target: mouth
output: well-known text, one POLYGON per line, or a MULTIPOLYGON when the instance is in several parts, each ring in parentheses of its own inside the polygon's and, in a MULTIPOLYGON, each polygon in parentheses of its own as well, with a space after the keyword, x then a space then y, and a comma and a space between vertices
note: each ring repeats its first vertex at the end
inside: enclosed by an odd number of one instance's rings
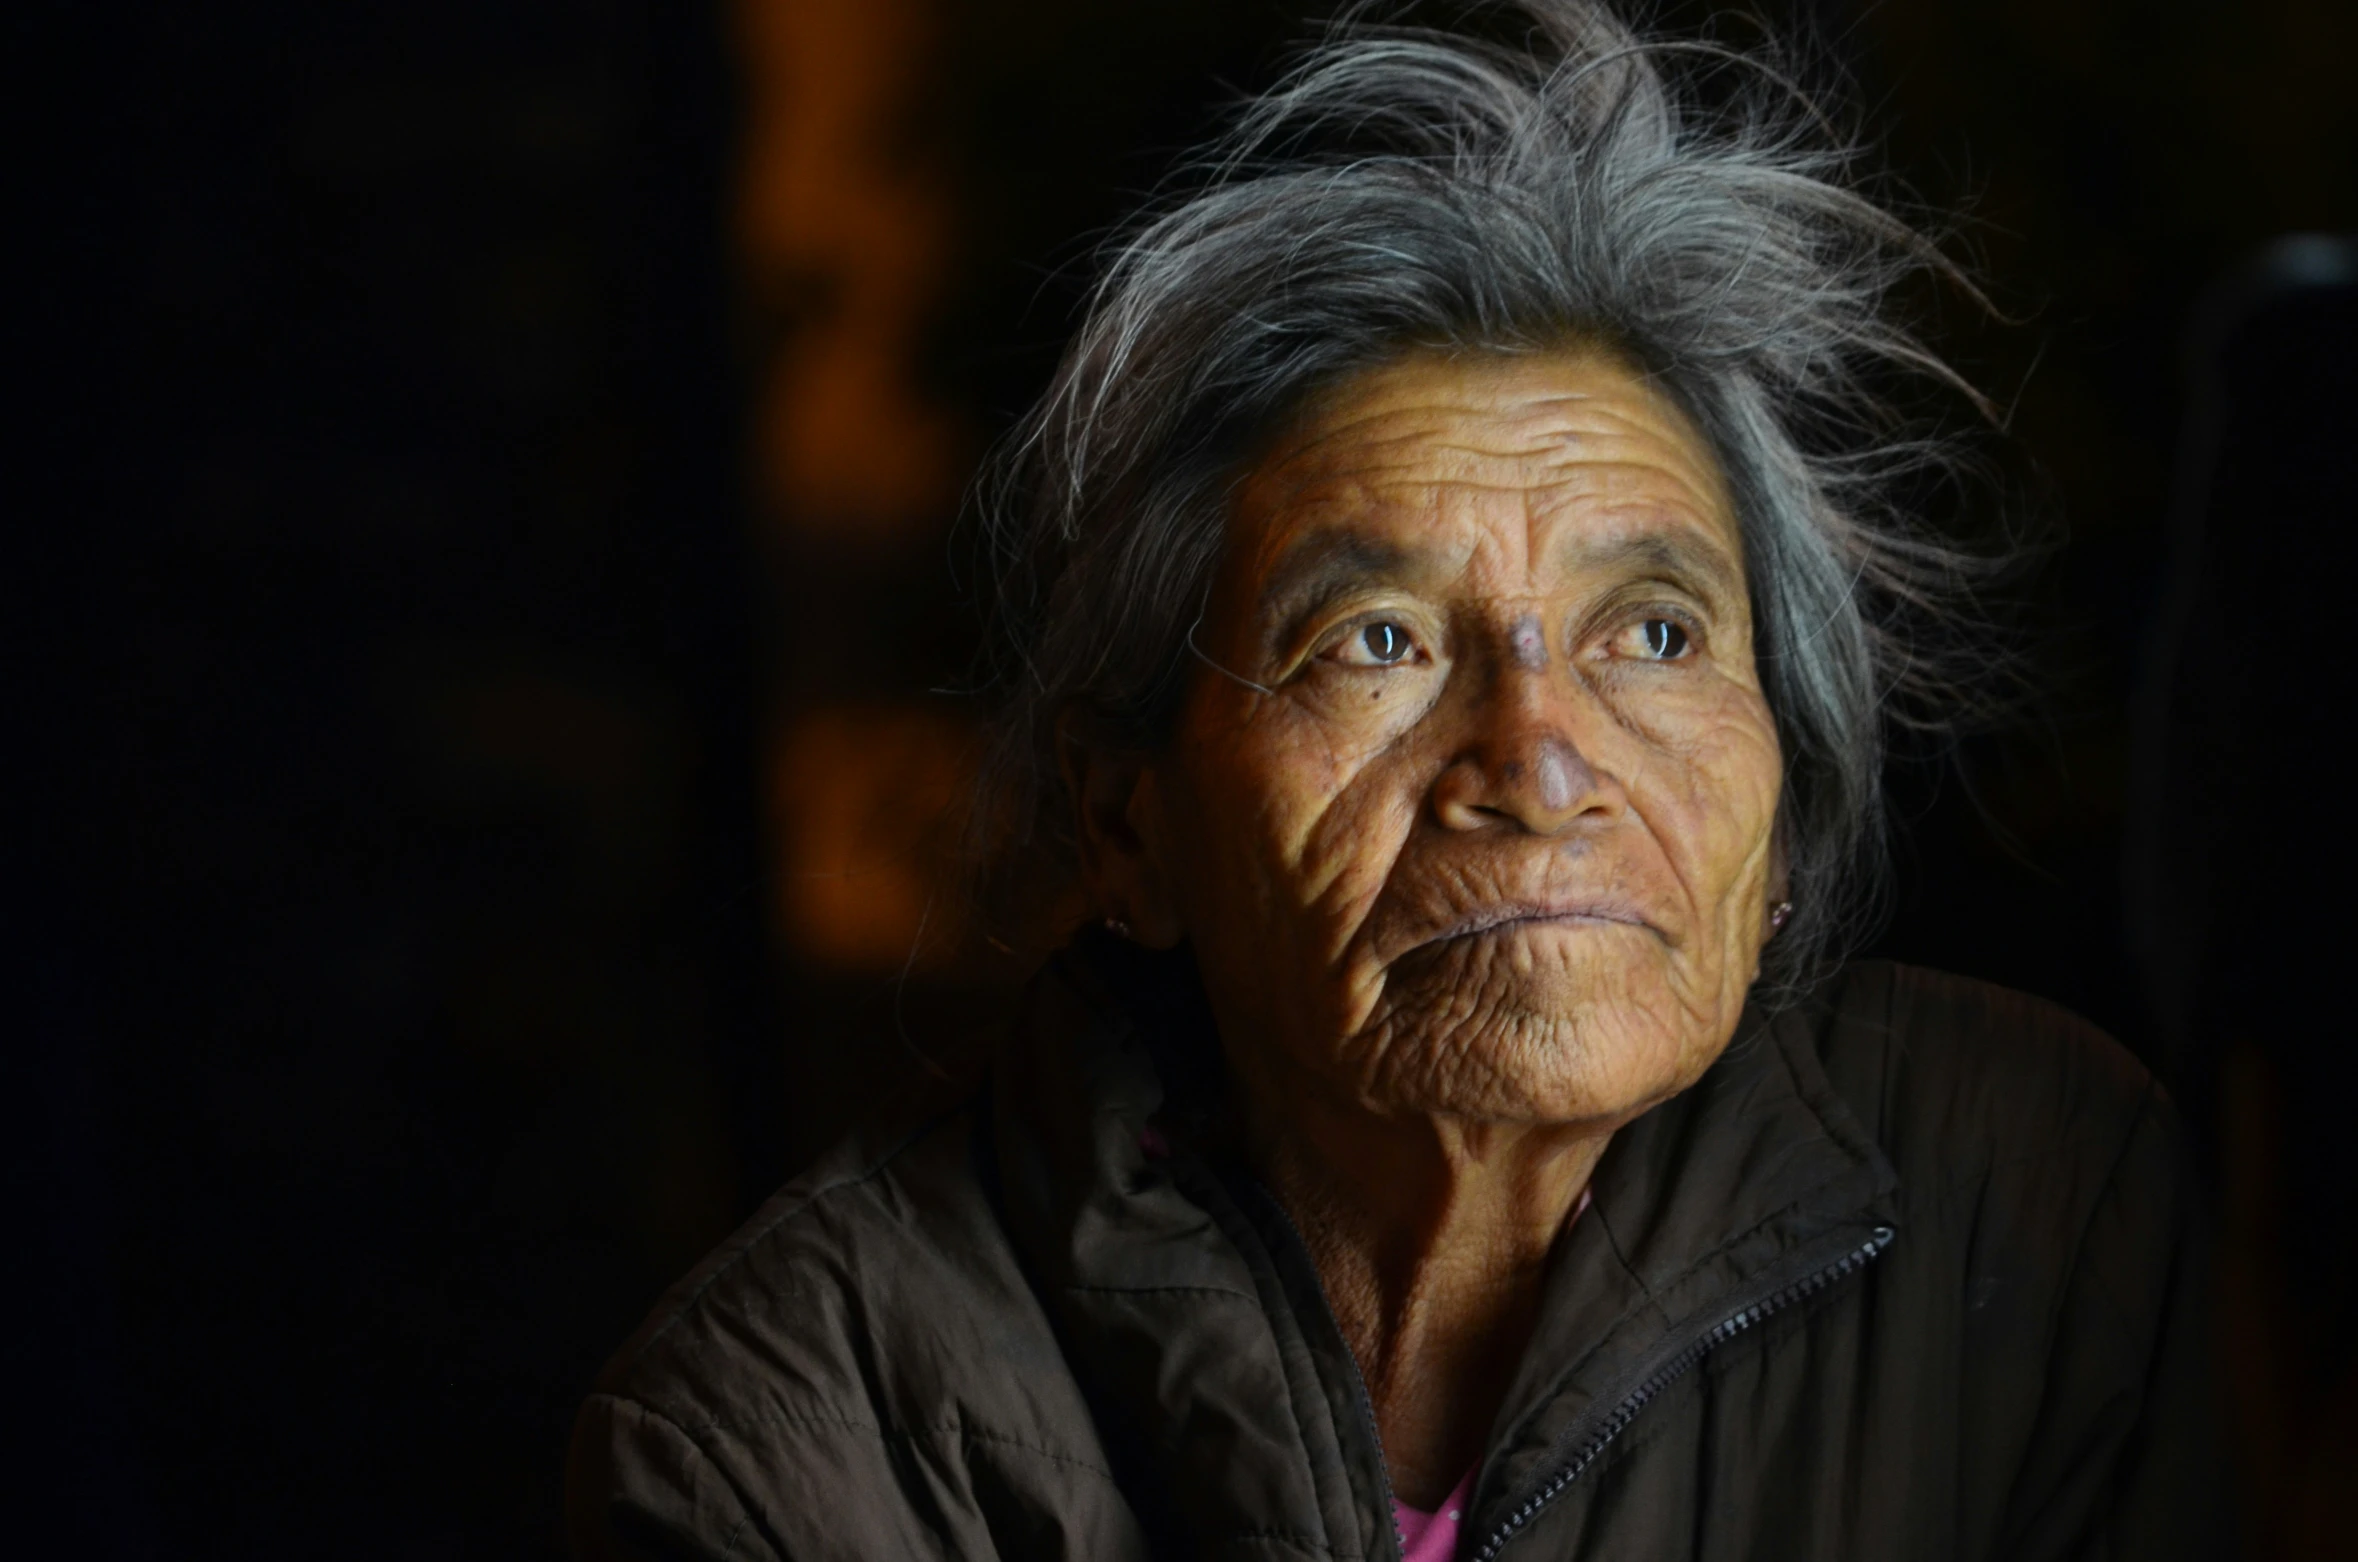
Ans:
POLYGON ((1570 898, 1540 902, 1509 902, 1483 907, 1420 942, 1430 946, 1539 926, 1591 927, 1630 927, 1660 934, 1660 930, 1631 903, 1615 896, 1570 898))

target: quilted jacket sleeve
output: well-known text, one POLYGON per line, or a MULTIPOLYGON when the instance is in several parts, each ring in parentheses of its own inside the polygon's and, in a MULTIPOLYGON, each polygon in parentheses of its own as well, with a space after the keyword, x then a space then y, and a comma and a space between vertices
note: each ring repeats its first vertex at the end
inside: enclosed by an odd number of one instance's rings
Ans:
POLYGON ((717 1562, 753 1559, 775 1562, 779 1555, 751 1523, 749 1510, 721 1473, 677 1424, 640 1404, 610 1394, 597 1394, 586 1402, 575 1425, 568 1462, 568 1540, 578 1562, 717 1562))
POLYGON ((2003 1554, 2016 1559, 2121 1559, 2225 1557, 2230 1551, 2228 1517, 2217 1488, 2219 1411, 2212 1361, 2205 1206, 2166 1098, 2154 1088, 2087 1223, 2057 1309, 2038 1436, 2028 1449, 2008 1509, 2003 1554))

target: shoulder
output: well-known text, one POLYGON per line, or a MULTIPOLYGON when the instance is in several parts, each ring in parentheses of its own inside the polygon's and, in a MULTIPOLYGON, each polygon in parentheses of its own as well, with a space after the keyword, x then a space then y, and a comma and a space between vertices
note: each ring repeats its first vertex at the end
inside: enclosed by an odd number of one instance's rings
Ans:
POLYGON ((1964 1482, 1987 1493, 2000 1555, 2078 1555, 2109 1532, 2128 1555, 2207 1554, 2219 1506, 2209 1347, 2205 1203, 2167 1094, 2128 1050, 2066 1009, 1988 984, 1896 965, 1860 964, 1775 1024, 1797 1073, 1821 1067, 1835 1099, 1885 1152, 1898 1176, 1897 1240, 1873 1277, 1895 1345, 1893 1378, 1920 1395, 1949 1361, 1957 1375, 1950 1394, 1965 1456, 1964 1482))
POLYGON ((975 1358, 977 1329, 990 1328, 995 1343, 1020 1336, 1039 1311, 984 1184, 979 1102, 971 1095, 925 1115, 858 1130, 768 1201, 747 1223, 669 1291, 599 1378, 598 1394, 629 1399, 685 1427, 768 1423, 851 1427, 920 1413, 955 1397, 975 1358))
POLYGON ((2172 1137, 2176 1128, 2166 1098, 2148 1070, 2125 1048, 2092 1024, 2059 1005, 1985 982, 1887 962, 1862 962, 1846 969, 1778 1028, 1806 1044, 1834 1090, 1907 1177, 1974 1175, 2011 1162, 2069 1163, 2107 1171, 2147 1124, 2172 1137))
POLYGON ((890 1496, 915 1479, 955 1509, 953 1528, 975 1521, 971 1503, 955 1501, 976 1449, 1094 1480, 1102 1461, 1052 1331, 999 1220, 987 1183, 987 1112, 974 1094, 930 1113, 856 1132, 785 1188, 669 1292, 600 1376, 576 1423, 568 1473, 569 1527, 583 1556, 638 1555, 616 1537, 653 1536, 652 1551, 713 1556, 765 1554, 753 1537, 858 1537, 858 1554, 928 1554, 941 1539, 917 1507, 890 1496))
POLYGON ((2025 1328, 2076 1330, 2082 1342, 2100 1340, 2122 1375, 2140 1371, 2202 1224, 2201 1201, 2174 1108, 2152 1074, 2115 1040, 2058 1005, 1981 982, 1893 964, 1853 966, 1777 1026, 1791 1057, 1822 1069, 1834 1093, 1896 1170, 1912 1262, 1941 1276, 1942 1289, 1964 1286, 1977 1309, 2001 1286, 2026 1308, 2025 1328))

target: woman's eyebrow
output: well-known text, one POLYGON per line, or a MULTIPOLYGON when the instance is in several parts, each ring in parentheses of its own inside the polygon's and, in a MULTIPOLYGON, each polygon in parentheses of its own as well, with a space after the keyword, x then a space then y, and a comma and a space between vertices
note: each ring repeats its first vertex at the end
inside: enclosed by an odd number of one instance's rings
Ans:
POLYGON ((1746 590, 1740 565, 1727 549, 1695 536, 1685 528, 1663 529, 1600 538, 1577 532, 1557 550, 1558 565, 1571 573, 1618 573, 1656 575, 1683 582, 1691 582, 1717 594, 1741 598, 1746 590))
POLYGON ((1350 530, 1316 530, 1292 543, 1266 577, 1259 594, 1263 623, 1284 626, 1347 590, 1375 581, 1396 581, 1429 572, 1432 550, 1373 539, 1350 530))
MULTIPOLYGON (((1302 619, 1349 592, 1376 584, 1412 585, 1445 571, 1443 549, 1376 538, 1346 528, 1316 530, 1291 543, 1268 573, 1259 592, 1259 617, 1268 634, 1280 640, 1290 635, 1302 619)), ((1664 527, 1601 537, 1579 531, 1557 548, 1556 566, 1568 574, 1658 575, 1714 596, 1741 598, 1745 590, 1741 567, 1727 550, 1682 528, 1664 527)))

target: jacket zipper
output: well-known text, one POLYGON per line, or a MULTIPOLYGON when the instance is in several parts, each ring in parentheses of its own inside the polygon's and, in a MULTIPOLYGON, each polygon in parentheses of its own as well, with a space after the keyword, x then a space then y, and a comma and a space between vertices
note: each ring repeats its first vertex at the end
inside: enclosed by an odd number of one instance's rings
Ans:
MULTIPOLYGON (((1342 1355, 1350 1367, 1353 1397, 1369 1448, 1375 1452, 1374 1463, 1378 1475, 1383 1520, 1393 1540, 1392 1558, 1395 1562, 1405 1553, 1405 1540, 1398 1527, 1397 1501, 1384 1456, 1379 1427, 1363 1371, 1346 1345, 1342 1355)), ((1273 1193, 1256 1179, 1246 1182, 1308 1264, 1308 1246, 1291 1215, 1273 1193)), ((1316 1298, 1329 1330, 1340 1341, 1341 1331, 1321 1288, 1316 1298)))
POLYGON ((1872 1262, 1890 1245, 1895 1233, 1890 1226, 1876 1226, 1866 1241, 1821 1269, 1732 1314, 1686 1346, 1627 1395, 1567 1463, 1562 1466, 1469 1556, 1468 1562, 1493 1562, 1512 1537, 1589 1468, 1659 1394, 1701 1361, 1706 1354, 1792 1304, 1807 1299, 1872 1262))
POLYGON ((1378 1450, 1376 1461, 1382 1493, 1383 1517, 1394 1543, 1393 1557, 1397 1559, 1405 1556, 1406 1542, 1398 1523, 1398 1504, 1389 1476, 1388 1464, 1381 1454, 1381 1435, 1364 1375, 1357 1367, 1356 1359, 1352 1358, 1355 1395, 1364 1430, 1372 1446, 1378 1450))

